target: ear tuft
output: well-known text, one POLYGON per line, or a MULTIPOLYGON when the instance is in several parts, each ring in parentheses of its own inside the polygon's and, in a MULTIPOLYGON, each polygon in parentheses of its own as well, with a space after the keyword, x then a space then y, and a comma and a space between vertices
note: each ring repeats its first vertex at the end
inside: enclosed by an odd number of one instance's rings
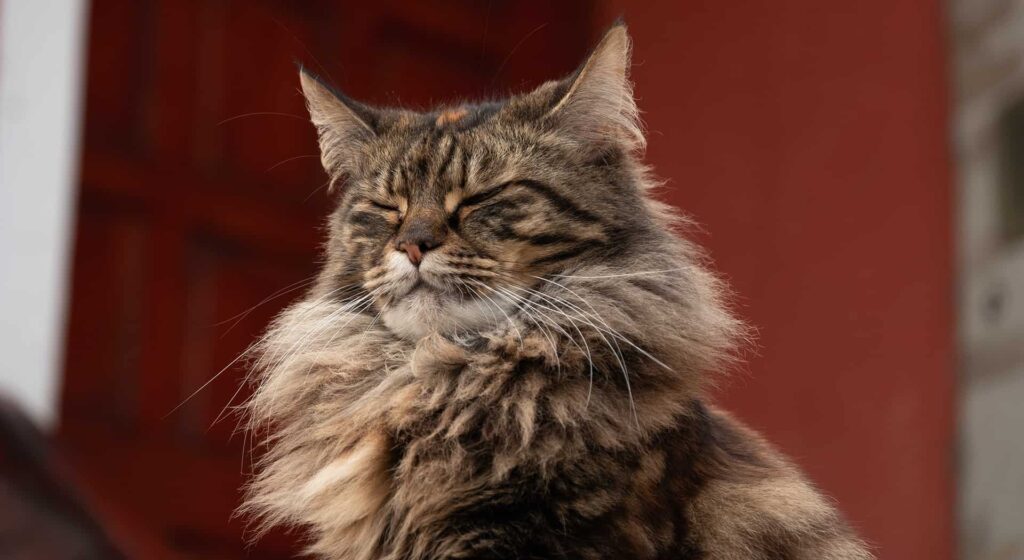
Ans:
POLYGON ((625 23, 619 20, 610 28, 579 70, 568 79, 569 84, 564 94, 547 114, 558 120, 560 126, 568 128, 584 142, 605 144, 612 138, 630 151, 644 148, 645 140, 629 77, 629 69, 631 58, 631 43, 625 23))
POLYGON ((321 162, 334 183, 352 166, 354 156, 363 143, 375 137, 377 133, 378 115, 372 108, 355 101, 336 91, 315 75, 300 66, 300 82, 312 123, 317 129, 321 154, 321 162))

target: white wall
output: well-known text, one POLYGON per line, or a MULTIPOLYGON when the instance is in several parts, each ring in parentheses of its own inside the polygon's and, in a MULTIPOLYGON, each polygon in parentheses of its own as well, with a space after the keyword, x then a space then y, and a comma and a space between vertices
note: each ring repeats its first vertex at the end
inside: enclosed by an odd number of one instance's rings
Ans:
POLYGON ((56 418, 56 402, 61 374, 74 198, 76 190, 85 41, 87 0, 0 0, 0 394, 16 399, 42 426, 52 426, 56 418))
POLYGON ((1000 229, 1004 202, 999 195, 1002 180, 1000 120, 1008 108, 1024 98, 1024 0, 953 0, 949 3, 956 98, 954 117, 956 166, 958 171, 959 309, 960 375, 959 513, 961 558, 965 560, 1024 560, 1024 240, 1007 241, 1000 229))

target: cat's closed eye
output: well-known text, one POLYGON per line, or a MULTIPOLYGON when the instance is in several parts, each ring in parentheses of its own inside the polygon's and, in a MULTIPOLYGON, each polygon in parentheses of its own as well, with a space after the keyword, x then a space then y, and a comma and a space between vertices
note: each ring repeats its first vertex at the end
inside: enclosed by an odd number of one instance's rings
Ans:
POLYGON ((378 202, 374 200, 368 200, 369 204, 378 209, 383 211, 392 212, 400 212, 400 209, 396 206, 390 204, 378 202))
POLYGON ((458 229, 463 219, 469 214, 485 203, 503 192, 510 183, 504 183, 471 195, 461 200, 452 211, 449 218, 449 226, 454 229, 458 229))
POLYGON ((461 200, 455 210, 457 212, 462 209, 478 205, 494 197, 504 190, 508 183, 502 184, 472 195, 461 200))

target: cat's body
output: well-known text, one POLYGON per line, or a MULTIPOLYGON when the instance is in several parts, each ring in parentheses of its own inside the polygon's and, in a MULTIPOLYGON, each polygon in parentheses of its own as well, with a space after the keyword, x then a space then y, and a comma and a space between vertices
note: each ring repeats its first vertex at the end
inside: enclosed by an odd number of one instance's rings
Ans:
POLYGON ((627 81, 628 38, 621 25, 612 29, 584 67, 570 78, 500 104, 459 107, 431 114, 374 110, 337 95, 304 73, 303 82, 329 174, 348 183, 332 222, 327 264, 310 296, 285 312, 260 344, 255 393, 248 406, 253 428, 267 427, 267 453, 250 488, 247 508, 269 525, 302 525, 311 531, 310 551, 324 558, 408 560, 565 558, 862 560, 871 558, 831 505, 783 458, 758 436, 703 402, 707 380, 730 360, 744 331, 721 302, 723 288, 705 268, 700 251, 671 231, 676 218, 647 194, 651 182, 634 154, 642 142, 627 81))

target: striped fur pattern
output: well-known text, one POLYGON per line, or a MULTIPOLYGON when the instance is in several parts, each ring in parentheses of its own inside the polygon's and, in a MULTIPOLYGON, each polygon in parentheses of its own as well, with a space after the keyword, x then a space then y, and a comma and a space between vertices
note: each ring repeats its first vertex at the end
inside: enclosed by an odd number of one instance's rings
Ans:
POLYGON ((728 311, 722 285, 708 269, 701 251, 677 233, 684 223, 649 193, 654 184, 639 159, 643 139, 628 79, 629 41, 624 25, 616 25, 574 75, 501 102, 456 105, 428 113, 371 108, 348 99, 305 72, 300 75, 313 121, 319 133, 324 166, 341 189, 339 206, 330 220, 325 266, 309 296, 285 311, 257 345, 248 428, 266 447, 244 506, 260 527, 301 526, 309 532, 309 551, 314 557, 351 560, 530 559, 871 559, 828 500, 763 439, 705 401, 704 390, 735 356, 746 330, 728 311))

